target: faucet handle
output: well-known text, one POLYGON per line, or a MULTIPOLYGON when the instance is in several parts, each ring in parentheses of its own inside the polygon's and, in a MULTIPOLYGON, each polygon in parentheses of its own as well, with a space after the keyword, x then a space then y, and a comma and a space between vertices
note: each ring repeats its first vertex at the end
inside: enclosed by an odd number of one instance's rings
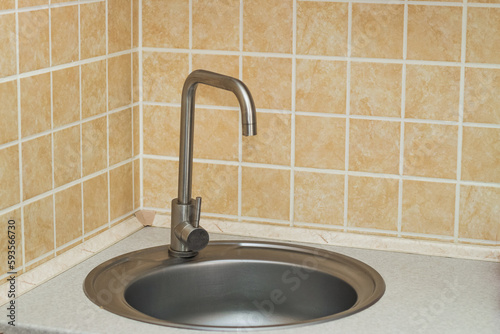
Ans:
POLYGON ((195 209, 194 216, 194 220, 192 223, 193 226, 197 228, 199 225, 201 214, 201 206, 202 198, 200 197, 196 197, 195 209))

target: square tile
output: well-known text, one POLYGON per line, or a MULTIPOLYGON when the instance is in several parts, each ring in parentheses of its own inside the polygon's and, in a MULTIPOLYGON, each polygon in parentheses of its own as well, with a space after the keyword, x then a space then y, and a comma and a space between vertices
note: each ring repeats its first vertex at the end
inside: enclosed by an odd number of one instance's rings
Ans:
POLYGON ((79 66, 76 66, 52 72, 53 98, 53 121, 54 127, 58 127, 81 120, 80 119, 80 81, 79 66))
POLYGON ((21 213, 21 209, 17 209, 6 213, 0 216, 0 221, 6 232, 0 234, 0 247, 4 250, 0 254, 0 275, 5 275, 9 271, 11 271, 15 268, 19 268, 23 265, 22 246, 22 241, 23 237, 21 232, 22 230, 21 213), (8 228, 7 226, 14 226, 14 229, 11 228, 10 230, 15 233, 15 237, 13 245, 9 243, 8 228), (15 250, 16 259, 15 257, 14 263, 9 263, 8 256, 8 250, 15 250), (9 267, 12 265, 14 268, 9 267))
POLYGON ((295 172, 294 177, 294 222, 300 222, 342 226, 344 221, 344 175, 338 175, 303 172, 295 172))
POLYGON ((82 124, 82 153, 83 177, 104 169, 107 167, 107 124, 106 117, 102 117, 82 124))
POLYGON ((2 101, 2 107, 0 110, 0 118, 3 120, 0 123, 0 145, 13 141, 18 139, 18 106, 17 81, 14 80, 0 84, 0 101, 2 101))
POLYGON ((465 68, 465 73, 464 109, 463 121, 467 122, 500 124, 500 69, 465 68))
POLYGON ((241 126, 239 120, 239 111, 233 110, 222 110, 198 109, 196 112, 196 128, 194 134, 194 158, 219 160, 234 161, 238 161, 239 137, 239 127, 241 126))
POLYGON ((131 49, 132 28, 131 5, 131 0, 107 0, 108 8, 108 53, 114 53, 126 50, 131 49))
POLYGON ((243 57, 243 80, 249 88, 255 101, 256 108, 287 110, 291 110, 292 67, 292 60, 287 58, 248 57, 243 57))
POLYGON ((370 228, 375 229, 397 231, 399 181, 395 179, 349 176, 348 183, 348 226, 353 227, 370 228))
POLYGON ((403 185, 402 222, 401 231, 406 232, 440 235, 453 236, 454 230, 455 202, 455 197, 456 185, 452 184, 416 181, 404 180, 403 185))
POLYGON ((402 80, 402 65, 398 64, 366 63, 356 63, 351 64, 351 92, 350 113, 354 115, 384 116, 393 117, 401 117, 401 102, 402 80))
POLYGON ((0 210, 1 210, 19 203, 20 201, 20 187, 19 164, 19 147, 16 145, 0 150, 0 184, 2 185, 0 188, 0 210))
POLYGON ((297 53, 311 55, 342 56, 347 56, 348 9, 348 3, 336 3, 312 1, 313 2, 297 2, 297 53))
POLYGON ((352 11, 352 56, 357 57, 402 59, 403 54, 404 16, 404 5, 368 4, 359 3, 361 4, 353 4, 352 11))
POLYGON ((48 9, 43 10, 22 12, 18 13, 19 21, 19 69, 20 73, 32 71, 48 67, 50 66, 49 32, 49 20, 48 9))
POLYGON ((15 0, 5 0, 0 3, 0 10, 4 10, 15 9, 15 0))
POLYGON ((16 51, 16 25, 15 14, 0 15, 0 77, 4 77, 16 74, 17 70, 16 51))
MULTIPOLYGON (((143 108, 143 136, 144 154, 149 154, 169 156, 178 156, 179 152, 180 124, 180 108, 176 107, 156 106, 149 106, 145 105, 143 108)), ((201 122, 196 122, 198 126, 201 122)))
POLYGON ((225 50, 239 51, 239 21, 240 1, 236 0, 194 0, 192 5, 193 37, 193 48, 198 49, 225 50))
POLYGON ((407 65, 406 70, 406 89, 405 112, 405 117, 419 119, 429 119, 449 121, 458 121, 460 90, 460 67, 454 67, 435 66, 415 65, 407 65))
POLYGON ((482 187, 462 185, 460 189, 461 193, 460 201, 459 238, 465 238, 495 241, 500 241, 500 226, 499 222, 500 212, 500 189, 491 187, 482 187))
POLYGON ((105 55, 106 53, 106 2, 95 2, 97 3, 80 4, 80 38, 81 58, 85 59, 105 55))
POLYGON ((84 182, 83 185, 84 217, 84 233, 86 234, 108 223, 108 173, 104 173, 100 175, 84 182))
POLYGON ((185 80, 189 73, 189 54, 144 52, 143 57, 143 100, 153 102, 161 102, 180 103, 181 99, 182 88, 185 80))
POLYGON ((346 123, 345 119, 320 117, 300 116, 296 116, 295 127, 295 166, 300 167, 331 169, 345 170, 345 145, 346 123))
POLYGON ((243 162, 248 162, 261 163, 279 165, 290 165, 291 143, 291 115, 287 114, 261 113, 257 113, 258 135, 254 136, 242 137, 243 162))
POLYGON ((131 104, 132 100, 132 72, 131 63, 132 59, 130 53, 116 57, 108 58, 108 108, 111 110, 131 104))
POLYGON ((483 182, 500 182, 500 129, 490 128, 463 127, 462 160, 462 180, 478 181, 483 182))
POLYGON ((85 64, 81 66, 81 81, 82 85, 81 89, 82 107, 82 118, 85 118, 97 115, 107 111, 106 104, 106 94, 107 90, 106 81, 106 61, 104 60, 85 64))
POLYGON ((72 6, 56 7, 51 9, 51 28, 52 66, 63 64, 79 60, 79 43, 78 10, 77 4, 72 6))
POLYGON ((54 178, 55 188, 80 178, 81 174, 80 147, 80 126, 78 125, 54 133, 53 137, 54 143, 54 178))
POLYGON ((243 50, 253 52, 292 53, 293 30, 293 0, 256 0, 248 1, 244 1, 243 12, 243 50))
POLYGON ((158 160, 144 158, 143 163, 143 193, 144 207, 149 208, 153 208, 170 209, 172 199, 177 198, 177 182, 171 180, 177 180, 178 174, 178 161, 158 160))
POLYGON ((52 150, 51 135, 47 135, 22 143, 22 158, 23 180, 23 199, 25 200, 41 194, 52 189, 52 150))
POLYGON ((29 262, 54 250, 54 224, 53 201, 53 196, 48 196, 44 198, 32 203, 25 205, 23 209, 24 215, 24 227, 25 249, 25 261, 29 262))
POLYGON ((181 48, 185 49, 189 48, 189 0, 171 0, 167 1, 159 0, 142 0, 143 47, 181 48))
POLYGON ((467 16, 467 40, 466 59, 468 62, 500 64, 500 8, 476 8, 472 7, 468 9, 467 16))
POLYGON ((56 247, 59 247, 76 239, 82 236, 82 187, 81 183, 76 185, 55 194, 55 205, 56 227, 56 247))
POLYGON ((51 84, 50 73, 46 73, 30 77, 20 79, 21 93, 21 134, 23 138, 32 135, 51 129, 51 84))
POLYGON ((139 54, 138 52, 134 52, 132 58, 133 66, 132 70, 132 74, 133 82, 132 80, 133 90, 133 103, 139 102, 140 100, 140 95, 142 90, 140 77, 139 72, 139 54))
POLYGON ((327 113, 345 114, 346 106, 346 89, 347 83, 346 79, 347 63, 338 61, 296 59, 296 111, 327 113))
POLYGON ((431 177, 452 179, 456 178, 457 160, 458 127, 454 125, 427 124, 419 123, 406 123, 404 137, 404 175, 431 177))
POLYGON ((50 0, 18 0, 18 7, 21 8, 27 7, 38 6, 47 5, 49 1, 50 0))
POLYGON ((382 173, 399 174, 400 135, 400 122, 394 122, 378 121, 355 119, 350 119, 349 152, 349 170, 356 171, 382 173))
POLYGON ((137 106, 132 108, 132 126, 133 130, 132 137, 133 145, 132 143, 133 157, 138 156, 141 152, 140 153, 141 146, 140 139, 140 135, 142 131, 140 124, 140 108, 141 107, 137 106))
POLYGON ((285 170, 260 168, 242 167, 242 216, 286 220, 290 220, 290 172, 285 170))
POLYGON ((139 47, 139 17, 140 9, 139 0, 131 0, 133 1, 132 16, 133 16, 132 21, 132 25, 133 43, 132 47, 135 48, 139 47))
POLYGON ((132 112, 130 108, 122 111, 109 115, 109 160, 110 166, 132 157, 132 112))
POLYGON ((141 174, 140 163, 140 159, 136 159, 138 160, 134 160, 133 164, 134 180, 134 210, 140 208, 141 206, 141 174))
POLYGON ((133 209, 133 183, 132 164, 131 162, 114 169, 109 172, 110 182, 110 219, 114 220, 132 211, 133 209))

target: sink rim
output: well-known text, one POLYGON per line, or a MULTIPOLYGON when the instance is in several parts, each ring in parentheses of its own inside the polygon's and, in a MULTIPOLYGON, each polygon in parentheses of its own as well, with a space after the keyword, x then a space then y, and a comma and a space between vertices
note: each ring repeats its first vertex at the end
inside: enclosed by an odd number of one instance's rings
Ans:
POLYGON ((127 253, 105 261, 90 271, 83 284, 83 289, 87 297, 98 306, 110 312, 135 320, 165 326, 188 329, 207 330, 211 331, 258 330, 277 328, 289 328, 321 323, 338 319, 357 313, 375 304, 384 294, 386 287, 382 276, 374 269, 365 263, 351 257, 319 248, 284 243, 256 241, 226 240, 211 242, 198 256, 188 259, 171 257, 168 253, 168 245, 147 248, 127 253), (159 319, 148 315, 132 307, 125 299, 125 293, 132 284, 168 266, 180 266, 202 264, 210 261, 233 260, 247 260, 255 262, 261 261, 275 263, 281 262, 274 258, 279 258, 287 253, 285 264, 296 265, 309 268, 299 261, 311 256, 321 264, 317 267, 309 267, 342 280, 349 285, 356 291, 358 298, 352 307, 344 311, 323 317, 282 324, 276 324, 248 327, 199 325, 181 323, 159 319), (264 257, 258 258, 255 254, 264 249, 264 257), (120 281, 117 287, 115 283, 111 290, 111 280, 120 281), (362 286, 357 280, 362 280, 370 286, 362 286), (118 271, 128 269, 128 275, 124 275, 118 271), (102 288, 105 281, 108 288, 102 288), (112 297, 110 303, 105 299, 112 297), (230 251, 220 252, 225 248, 230 251), (103 291, 108 293, 99 295, 103 291))

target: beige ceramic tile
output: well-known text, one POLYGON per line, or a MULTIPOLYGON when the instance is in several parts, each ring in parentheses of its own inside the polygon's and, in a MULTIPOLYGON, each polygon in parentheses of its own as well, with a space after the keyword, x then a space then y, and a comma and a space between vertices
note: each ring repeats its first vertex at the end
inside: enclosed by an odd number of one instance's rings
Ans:
POLYGON ((53 196, 49 196, 42 199, 24 206, 23 210, 24 214, 24 226, 25 248, 25 261, 29 262, 49 252, 54 250, 54 229, 53 196))
POLYGON ((132 158, 132 112, 130 108, 122 111, 109 115, 109 161, 110 165, 113 165, 127 159, 132 158))
POLYGON ((469 3, 484 3, 499 4, 500 2, 500 0, 468 0, 469 3))
POLYGON ((140 7, 139 0, 132 0, 133 2, 132 15, 133 17, 132 24, 133 43, 132 47, 136 49, 139 45, 139 19, 140 7))
POLYGON ((133 155, 134 157, 140 154, 140 135, 141 131, 140 124, 140 108, 141 107, 137 106, 132 108, 132 130, 133 128, 132 139, 133 143, 132 144, 133 155))
POLYGON ((60 3, 73 2, 73 0, 50 0, 50 3, 53 4, 60 3))
POLYGON ((235 51, 239 50, 239 21, 240 1, 234 0, 194 0, 192 4, 193 44, 193 48, 198 49, 225 50, 231 50, 235 51))
POLYGON ((20 79, 21 93, 21 133, 22 137, 33 135, 51 129, 51 84, 50 73, 46 73, 30 77, 20 79))
POLYGON ((256 108, 290 110, 291 106, 292 63, 291 59, 285 58, 246 57, 243 57, 243 80, 249 88, 255 100, 256 108))
POLYGON ((353 227, 357 227, 397 231, 399 181, 395 179, 375 178, 367 177, 349 176, 348 183, 348 226, 353 227))
POLYGON ((469 8, 467 14, 467 41, 466 58, 467 62, 500 64, 500 8, 469 8))
POLYGON ((141 207, 141 182, 140 178, 141 178, 140 164, 140 160, 138 159, 134 160, 133 164, 134 174, 134 209, 137 209, 141 207))
POLYGON ((219 160, 238 161, 239 133, 239 128, 241 125, 239 121, 239 111, 233 110, 224 110, 196 109, 196 122, 194 134, 194 158, 219 160))
POLYGON ((16 204, 20 202, 20 192, 19 161, 19 150, 17 145, 0 150, 0 184, 2 185, 0 188, 0 210, 1 210, 16 204))
POLYGON ((460 189, 461 190, 460 199, 460 210, 459 237, 495 241, 500 241, 500 206, 497 204, 500 203, 500 188, 482 187, 462 185, 460 189))
POLYGON ((0 2, 0 10, 4 10, 15 9, 15 0, 4 0, 0 2))
POLYGON ((82 153, 83 177, 101 170, 107 167, 107 126, 106 117, 102 117, 82 124, 82 153))
POLYGON ((456 185, 450 184, 404 180, 403 183, 402 225, 401 230, 404 232, 411 232, 415 233, 453 236, 454 230, 455 197, 456 185))
POLYGON ((23 262, 22 249, 22 232, 21 209, 16 209, 0 216, 0 223, 5 232, 0 234, 0 246, 3 251, 0 254, 0 275, 4 275, 6 273, 22 266, 23 262), (8 259, 8 250, 15 250, 15 257, 14 262, 7 262, 9 261, 13 261, 8 259), (16 236, 13 240, 9 238, 9 234, 16 236), (13 228, 9 228, 8 226, 13 226, 13 228), (12 230, 12 233, 7 232, 12 230), (13 241, 13 244, 9 243, 13 241))
POLYGON ((290 165, 291 139, 291 115, 287 114, 261 113, 257 113, 258 135, 254 136, 243 137, 243 161, 248 162, 262 163, 278 165, 290 165))
POLYGON ((81 183, 76 185, 55 194, 55 205, 56 227, 56 247, 59 247, 74 240, 82 236, 82 187, 81 183))
POLYGON ((108 179, 107 172, 84 182, 83 187, 84 215, 84 233, 87 233, 96 229, 108 223, 108 179))
POLYGON ((404 175, 420 176, 452 179, 456 178, 458 130, 457 126, 451 125, 428 124, 418 123, 406 123, 404 137, 404 175))
POLYGON ((186 49, 189 48, 189 1, 185 0, 171 0, 167 1, 159 0, 143 0, 142 4, 143 44, 144 47, 182 48, 186 49))
POLYGON ((402 70, 402 65, 398 64, 364 63, 359 62, 351 64, 351 96, 350 111, 352 115, 358 115, 401 117, 401 111, 402 70))
POLYGON ((189 58, 187 54, 167 53, 160 53, 144 52, 143 57, 143 87, 144 101, 161 102, 180 103, 183 84, 189 73, 189 58))
POLYGON ((81 81, 82 85, 81 89, 82 107, 82 118, 93 116, 106 112, 106 60, 102 60, 96 62, 85 64, 81 66, 81 81))
POLYGON ((21 12, 19 14, 19 69, 20 73, 37 70, 48 67, 50 63, 49 34, 49 20, 48 9, 35 11, 21 12))
POLYGON ((254 52, 267 52, 292 53, 293 29, 293 0, 254 0, 244 2, 243 13, 243 50, 254 52))
POLYGON ((316 168, 345 170, 345 145, 346 123, 345 119, 335 118, 316 117, 304 116, 296 116, 295 125, 295 166, 316 168))
POLYGON ((80 82, 79 67, 77 66, 52 72, 53 98, 53 120, 54 128, 78 121, 80 118, 80 82))
POLYGON ((343 62, 319 60, 313 60, 297 59, 296 64, 296 111, 344 114, 346 106, 346 77, 347 63, 343 62))
POLYGON ((400 122, 374 121, 370 120, 350 119, 349 158, 349 170, 356 171, 398 174, 399 170, 400 138, 400 122))
POLYGON ((9 14, 0 16, 0 77, 10 76, 16 74, 16 25, 15 14, 9 14))
POLYGON ((242 167, 242 215, 252 217, 286 220, 290 220, 290 172, 285 170, 258 168, 242 167))
POLYGON ((51 9, 51 46, 52 66, 63 64, 79 60, 79 45, 78 8, 77 4, 72 6, 56 7, 51 9))
POLYGON ((329 225, 343 225, 344 219, 344 175, 338 175, 302 172, 295 172, 294 177, 294 221, 329 225))
POLYGON ((403 56, 404 5, 366 4, 353 4, 352 13, 352 57, 384 58, 401 59, 403 56))
MULTIPOLYGON (((216 55, 204 54, 194 54, 192 57, 192 66, 193 70, 200 69, 206 70, 219 73, 230 76, 235 78, 239 78, 239 57, 237 56, 216 55)), ((238 106, 238 102, 234 94, 231 92, 206 85, 199 85, 196 92, 196 103, 204 105, 231 106, 238 106)))
POLYGON ((140 100, 140 95, 142 87, 140 86, 139 69, 139 53, 134 51, 132 59, 133 65, 132 75, 133 81, 132 80, 133 90, 133 102, 139 102, 140 100))
POLYGON ((408 11, 408 26, 407 59, 439 61, 460 61, 461 52, 462 16, 462 7, 424 6, 410 5, 408 11))
POLYGON ((47 135, 22 143, 22 158, 23 180, 23 199, 25 200, 48 191, 52 189, 52 154, 51 135, 47 135))
POLYGON ((81 58, 85 59, 93 57, 105 55, 106 51, 106 2, 95 2, 97 3, 81 4, 80 7, 80 18, 81 58))
POLYGON ((409 118, 442 120, 449 121, 458 121, 460 86, 460 67, 454 67, 431 66, 415 65, 407 65, 406 70, 406 89, 405 112, 405 117, 409 118))
POLYGON ((178 162, 174 161, 156 160, 144 158, 143 163, 143 185, 144 207, 166 209, 170 209, 172 199, 177 197, 178 162))
POLYGON ((80 178, 81 174, 80 147, 80 127, 78 125, 54 133, 54 178, 55 188, 80 178))
POLYGON ((110 180, 110 214, 111 220, 118 218, 132 211, 133 209, 133 179, 132 164, 131 162, 114 169, 109 172, 110 180))
POLYGON ((297 7, 297 53, 311 55, 342 56, 347 56, 348 7, 348 3, 339 3, 319 2, 298 2, 297 7))
POLYGON ((500 124, 500 69, 465 68, 465 75, 464 110, 464 122, 488 123, 500 124))
POLYGON ((13 141, 18 139, 18 117, 17 84, 16 80, 8 82, 2 83, 0 85, 0 100, 2 104, 2 108, 0 110, 0 119, 2 119, 2 122, 0 122, 0 145, 13 141))
POLYGON ((462 179, 465 180, 500 183, 500 129, 490 128, 485 128, 463 127, 462 167, 462 179))
MULTIPOLYGON (((178 156, 179 150, 180 124, 180 107, 149 106, 145 105, 143 108, 143 132, 144 154, 149 154, 171 156, 178 156)), ((198 121, 196 125, 201 125, 198 121)))
POLYGON ((131 35, 132 31, 131 12, 131 0, 108 0, 108 53, 113 53, 126 50, 131 48, 131 35))
POLYGON ((49 2, 49 0, 18 0, 18 7, 20 8, 27 7, 38 6, 47 5, 49 2))
POLYGON ((212 164, 195 163, 193 169, 193 186, 192 197, 194 198, 198 196, 202 197, 202 213, 212 213, 234 215, 238 215, 238 166, 232 166, 212 164))
POLYGON ((109 58, 108 61, 108 108, 111 110, 128 105, 132 102, 131 90, 132 88, 132 83, 131 54, 126 54, 117 57, 109 58))

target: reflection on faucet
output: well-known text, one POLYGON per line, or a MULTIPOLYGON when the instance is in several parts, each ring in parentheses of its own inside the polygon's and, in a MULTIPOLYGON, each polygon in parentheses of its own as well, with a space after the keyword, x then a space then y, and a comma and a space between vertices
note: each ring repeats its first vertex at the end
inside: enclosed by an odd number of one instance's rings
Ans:
POLYGON ((191 199, 192 181, 193 151, 195 103, 195 96, 197 85, 201 83, 233 92, 236 96, 240 104, 243 136, 252 136, 257 134, 256 113, 254 102, 249 90, 244 83, 237 79, 216 73, 203 70, 195 70, 188 76, 184 84, 182 93, 181 108, 180 146, 179 161, 178 198, 172 199, 171 220, 171 242, 169 251, 172 256, 181 257, 193 257, 208 244, 209 238, 208 232, 199 226, 201 207, 201 197, 197 197, 196 200, 191 199))

